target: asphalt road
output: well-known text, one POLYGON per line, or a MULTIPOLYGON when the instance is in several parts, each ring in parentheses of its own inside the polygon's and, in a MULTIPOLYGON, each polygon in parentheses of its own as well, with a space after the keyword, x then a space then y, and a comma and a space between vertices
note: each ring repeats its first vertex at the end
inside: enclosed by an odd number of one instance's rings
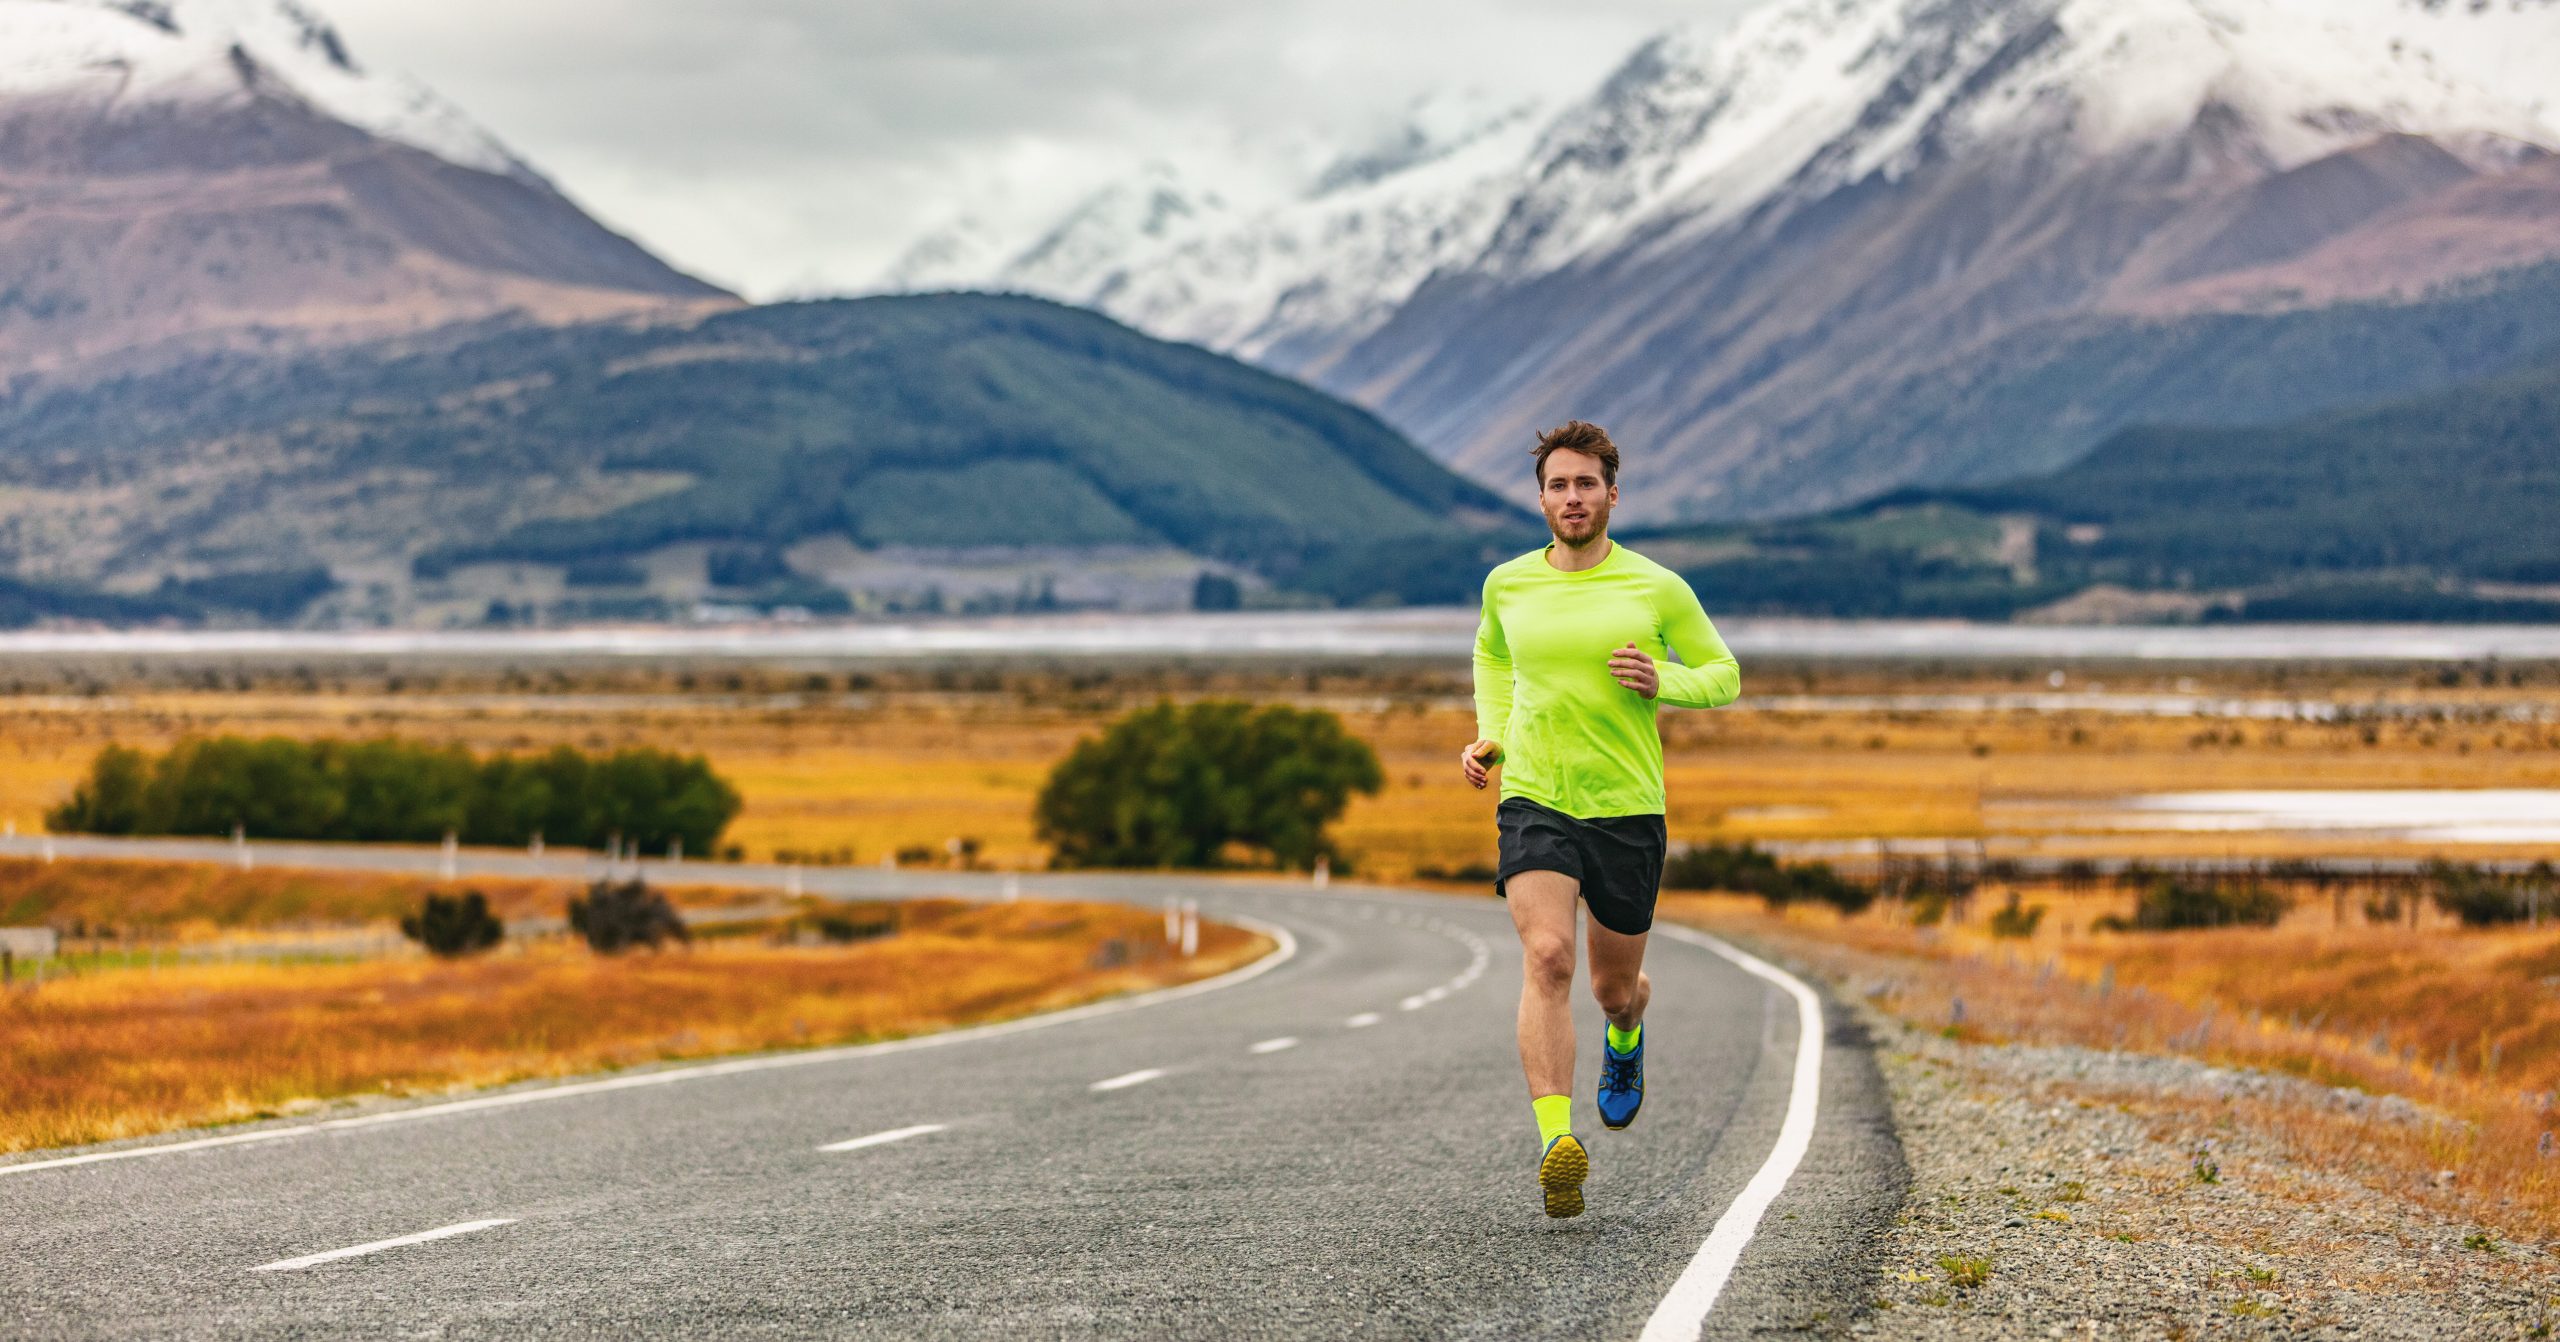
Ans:
MULTIPOLYGON (((1499 903, 1361 888, 1136 877, 1018 877, 836 869, 802 876, 809 892, 855 896, 961 893, 1198 902, 1204 916, 1247 918, 1285 933, 1291 950, 1214 985, 921 1043, 686 1066, 375 1113, 356 1123, 230 1129, 0 1162, 0 1331, 13 1337, 550 1336, 1726 1338, 1814 1330, 1853 1311, 1881 1228, 1899 1208, 1906 1173, 1866 1044, 1834 1009, 1815 1048, 1799 1050, 1808 999, 1697 941, 1655 938, 1647 1108, 1627 1133, 1600 1130, 1588 1096, 1602 1021, 1583 1001, 1577 1118, 1594 1162, 1586 1216, 1553 1222, 1539 1211, 1535 1136, 1510 1037, 1520 957, 1499 903)), ((289 865, 435 868, 435 851, 296 847, 289 865)), ((460 870, 574 875, 591 859, 464 853, 460 870)), ((60 840, 59 851, 227 858, 229 845, 60 840)), ((692 866, 678 876, 783 885, 780 869, 692 866)))

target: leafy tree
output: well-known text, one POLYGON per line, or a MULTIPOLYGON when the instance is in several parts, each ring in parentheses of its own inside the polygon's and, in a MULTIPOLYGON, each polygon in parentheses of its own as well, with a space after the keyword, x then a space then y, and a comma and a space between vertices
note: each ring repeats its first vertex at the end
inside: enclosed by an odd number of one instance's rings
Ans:
POLYGON ((622 882, 600 881, 591 886, 585 899, 572 898, 567 905, 567 922, 597 953, 611 955, 638 944, 654 949, 667 941, 690 942, 689 931, 664 894, 634 879, 622 882))
POLYGON ((1186 706, 1163 704, 1127 715, 1098 737, 1081 742, 1051 774, 1036 803, 1037 833, 1053 847, 1054 866, 1212 867, 1223 864, 1230 844, 1260 851, 1277 867, 1301 867, 1341 858, 1324 829, 1343 812, 1352 793, 1375 794, 1384 781, 1374 750, 1349 735, 1331 712, 1211 700, 1186 706))
POLYGON ((114 834, 137 833, 142 821, 150 775, 148 757, 131 747, 109 745, 95 759, 89 779, 76 788, 70 800, 46 814, 47 826, 54 831, 114 834))
POLYGON ((404 935, 424 946, 430 953, 443 958, 456 958, 481 952, 497 945, 504 937, 503 924, 490 913, 484 894, 474 889, 455 896, 429 893, 419 914, 402 918, 400 925, 404 935))
POLYGON ((616 834, 654 851, 679 840, 689 852, 710 854, 742 803, 737 792, 701 758, 641 747, 592 758, 566 746, 535 758, 498 756, 476 761, 466 750, 385 739, 350 743, 223 737, 182 742, 156 759, 120 746, 103 750, 71 800, 48 814, 51 827, 65 832, 228 835, 236 824, 256 838, 433 843, 449 831, 474 844, 521 845, 538 833, 560 844, 600 846, 616 834))

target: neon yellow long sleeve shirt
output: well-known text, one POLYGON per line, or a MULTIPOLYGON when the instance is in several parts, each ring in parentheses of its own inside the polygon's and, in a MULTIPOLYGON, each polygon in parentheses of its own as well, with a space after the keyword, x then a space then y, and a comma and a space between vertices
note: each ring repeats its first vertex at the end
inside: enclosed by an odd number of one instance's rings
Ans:
POLYGON ((1487 574, 1474 653, 1474 685, 1479 737, 1501 743, 1501 796, 1522 797, 1580 818, 1659 814, 1665 811, 1662 746, 1656 719, 1658 703, 1704 709, 1728 704, 1739 696, 1740 667, 1685 580, 1654 562, 1616 543, 1598 565, 1574 573, 1556 570, 1541 549, 1506 562, 1487 574), (1659 670, 1658 698, 1652 701, 1618 684, 1608 669, 1609 654, 1631 642, 1654 658, 1659 670))

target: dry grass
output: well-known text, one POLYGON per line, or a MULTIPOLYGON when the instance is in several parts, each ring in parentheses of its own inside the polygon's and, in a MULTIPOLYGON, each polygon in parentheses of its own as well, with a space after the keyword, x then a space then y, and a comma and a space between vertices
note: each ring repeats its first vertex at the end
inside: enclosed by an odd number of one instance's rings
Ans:
MULTIPOLYGON (((205 941, 230 932, 390 926, 418 909, 428 893, 468 888, 484 892, 494 914, 503 919, 559 914, 583 886, 553 879, 481 878, 452 882, 399 874, 308 870, 274 867, 247 870, 211 863, 65 859, 49 864, 33 859, 0 858, 0 926, 48 925, 73 933, 161 941, 205 941)), ((769 891, 686 887, 682 899, 691 906, 768 902, 769 891)))
POLYGON ((1196 958, 1163 955, 1160 915, 1114 906, 1028 902, 998 906, 910 905, 906 932, 845 947, 799 949, 728 942, 606 959, 561 941, 457 964, 420 959, 303 967, 217 966, 96 974, 0 994, 0 1153, 294 1113, 337 1097, 426 1093, 725 1053, 881 1039, 991 1020, 1222 972, 1269 949, 1262 936, 1204 921, 1196 958))
POLYGON ((1671 895, 1667 914, 1773 944, 1905 1019, 1977 1040, 2053 1043, 2183 1054, 2416 1102, 2417 1117, 2394 1117, 2379 1107, 2314 1106, 2290 1099, 2243 1098, 2224 1105, 2140 1096, 2132 1100, 2195 1129, 2238 1120, 2281 1137, 2303 1158, 2520 1236, 2560 1236, 2560 1156, 2546 1155, 2545 1134, 2560 1122, 2547 1092, 2560 1083, 2560 1004, 2545 979, 2560 971, 2560 931, 2467 932, 2444 929, 2287 927, 2142 934, 2092 934, 2076 919, 2027 943, 1994 940, 1978 925, 1920 929, 1896 919, 1893 905, 1851 920, 1813 909, 1773 915, 1749 900, 1671 895))
MULTIPOLYGON (((1141 680, 1042 681, 971 693, 917 689, 765 699, 701 693, 387 693, 155 692, 120 698, 0 698, 0 817, 30 833, 109 741, 159 749, 182 735, 224 732, 403 737, 489 750, 646 745, 706 752, 746 799, 729 837, 759 859, 782 851, 844 853, 867 865, 899 850, 973 837, 993 865, 1035 868, 1047 857, 1032 831, 1031 804, 1049 768, 1081 738, 1164 688, 1141 680)), ((2368 728, 2360 724, 2235 724, 2073 712, 1990 714, 1859 709, 1766 709, 1664 714, 1675 839, 1813 840, 2023 834, 2001 802, 2086 800, 2137 792, 2229 787, 2560 787, 2560 731, 2546 724, 2412 721, 2368 728)), ((1381 796, 1356 800, 1338 832, 1367 873, 1390 878, 1490 859, 1490 799, 1459 784, 1451 760, 1474 726, 1462 687, 1451 681, 1305 677, 1175 686, 1178 691, 1233 693, 1332 708, 1380 752, 1388 783, 1381 796)), ((2099 836, 2111 853, 2274 856, 2412 850, 2383 839, 2170 833, 2099 836)), ((2025 689, 2008 679, 1921 684, 1839 672, 1818 678, 1771 673, 1750 680, 1748 695, 2025 689)), ((2317 687, 2342 703, 2417 703, 2454 710, 2529 701, 2537 693, 2351 682, 2317 687)), ((2305 692, 2303 684, 2261 682, 2234 671, 2234 681, 2200 688, 2249 695, 2305 692)), ((2173 679, 2116 684, 2120 690, 2173 690, 2173 679)))

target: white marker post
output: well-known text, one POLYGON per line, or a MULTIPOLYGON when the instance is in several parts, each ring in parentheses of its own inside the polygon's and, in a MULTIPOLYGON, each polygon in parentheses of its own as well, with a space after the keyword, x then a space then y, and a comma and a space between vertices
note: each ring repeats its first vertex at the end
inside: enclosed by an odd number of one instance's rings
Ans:
POLYGON ((1181 945, 1181 954, 1187 958, 1196 954, 1198 943, 1198 915, 1196 901, 1186 901, 1183 909, 1181 945))
POLYGON ((54 863, 56 855, 53 838, 48 834, 42 840, 40 846, 41 857, 43 862, 48 865, 54 863))
POLYGON ((786 892, 789 898, 798 899, 803 895, 803 883, 801 869, 795 861, 788 869, 786 879, 786 892))
POLYGON ((1165 905, 1165 939, 1168 946, 1179 942, 1181 921, 1178 901, 1169 897, 1165 905))
POLYGON ((533 858, 540 858, 544 851, 544 837, 538 830, 531 837, 528 847, 529 856, 533 858))
POLYGON ((682 839, 678 837, 670 840, 668 859, 670 867, 681 863, 683 855, 682 839))
POLYGON ((441 852, 440 871, 442 878, 449 881, 456 878, 458 870, 458 837, 454 831, 448 829, 443 838, 441 852))
POLYGON ((1017 902, 1020 896, 1020 882, 1018 876, 1007 875, 1002 886, 1002 899, 1008 903, 1017 902))
POLYGON ((1318 857, 1311 871, 1312 883, 1318 889, 1326 888, 1329 884, 1330 867, 1328 858, 1318 857))

